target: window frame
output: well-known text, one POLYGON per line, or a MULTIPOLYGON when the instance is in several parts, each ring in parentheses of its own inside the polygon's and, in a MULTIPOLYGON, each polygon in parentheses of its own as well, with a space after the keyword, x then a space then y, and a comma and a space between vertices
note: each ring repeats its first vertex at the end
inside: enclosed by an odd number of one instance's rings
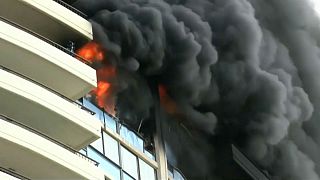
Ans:
POLYGON ((145 139, 138 133, 129 126, 123 122, 121 122, 118 118, 113 116, 99 107, 92 103, 88 98, 82 98, 78 101, 80 101, 85 108, 86 108, 97 114, 93 115, 103 124, 101 131, 101 138, 100 142, 102 143, 102 152, 101 152, 90 144, 85 148, 81 149, 88 155, 88 148, 92 149, 96 153, 110 163, 119 169, 120 173, 120 179, 123 180, 124 174, 135 180, 140 180, 141 178, 140 160, 143 161, 155 171, 155 180, 157 180, 158 166, 156 158, 155 152, 149 152, 154 158, 154 159, 145 154, 146 149, 145 148, 145 139), (125 149, 135 157, 136 165, 137 179, 127 172, 123 167, 123 156, 121 151, 121 147, 125 149), (106 155, 106 148, 105 137, 104 133, 111 138, 117 142, 119 164, 116 163, 106 155), (122 126, 126 128, 126 130, 134 134, 138 139, 142 141, 142 148, 137 147, 128 140, 124 138, 124 137, 120 135, 120 130, 122 126), (116 126, 115 129, 109 127, 106 122, 106 118, 110 118, 114 121, 116 126), (90 107, 84 106, 84 101, 95 108, 94 112, 90 107), (100 112, 96 113, 96 108, 100 112), (99 117, 102 115, 102 118, 99 117))

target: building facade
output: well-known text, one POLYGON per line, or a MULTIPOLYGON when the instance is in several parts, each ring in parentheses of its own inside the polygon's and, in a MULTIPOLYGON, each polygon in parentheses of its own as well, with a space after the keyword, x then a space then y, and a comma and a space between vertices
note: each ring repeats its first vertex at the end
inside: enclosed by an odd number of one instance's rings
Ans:
POLYGON ((92 27, 85 15, 61 0, 0 0, 0 128, 0 179, 80 179, 101 180, 105 179, 124 180, 149 180, 184 179, 178 170, 167 164, 161 135, 155 134, 154 139, 146 141, 144 138, 114 117, 99 108, 83 97, 97 86, 96 72, 85 59, 73 53, 76 47, 73 43, 80 45, 93 40, 92 27))

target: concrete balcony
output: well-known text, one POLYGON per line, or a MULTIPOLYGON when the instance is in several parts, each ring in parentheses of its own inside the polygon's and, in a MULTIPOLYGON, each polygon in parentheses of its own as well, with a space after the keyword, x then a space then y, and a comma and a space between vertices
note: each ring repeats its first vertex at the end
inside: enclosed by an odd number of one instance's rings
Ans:
POLYGON ((0 104, 0 114, 4 115, 35 129, 77 150, 79 150, 97 139, 101 136, 100 129, 101 131, 101 123, 94 118, 91 114, 83 110, 76 105, 56 94, 25 79, 12 72, 8 72, 8 70, 0 69, 0 95, 1 99, 0 104))
POLYGON ((6 67, 22 74, 56 91, 73 100, 75 100, 82 97, 95 87, 97 83, 95 70, 82 62, 50 44, 23 30, 19 27, 12 23, 3 19, 0 19, 0 65, 6 67))
POLYGON ((0 0, 0 16, 1 16, 19 24, 49 39, 55 42, 64 43, 70 40, 77 42, 84 42, 92 39, 92 27, 90 23, 85 19, 75 12, 72 11, 64 6, 60 4, 64 3, 60 1, 48 0, 0 0))
MULTIPOLYGON (((30 131, 26 126, 17 125, 14 121, 9 120, 0 116, 0 167, 4 168, 31 179, 80 179, 101 180, 105 180, 105 174, 91 161, 84 156, 80 156, 75 151, 71 151, 55 143, 49 139, 42 136, 34 131, 30 131)), ((8 175, 3 177, 9 177, 8 175)))

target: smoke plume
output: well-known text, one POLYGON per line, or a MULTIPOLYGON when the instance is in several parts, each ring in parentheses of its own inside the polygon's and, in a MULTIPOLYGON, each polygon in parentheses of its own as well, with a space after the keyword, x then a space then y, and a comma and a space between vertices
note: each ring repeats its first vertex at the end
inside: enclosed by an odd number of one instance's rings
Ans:
POLYGON ((162 119, 168 154, 170 162, 178 166, 189 179, 236 179, 242 177, 233 168, 232 163, 223 152, 230 147, 230 143, 237 144, 254 161, 274 179, 293 180, 320 180, 320 88, 320 23, 308 0, 79 0, 73 5, 88 14, 93 25, 94 38, 106 51, 108 63, 117 69, 117 79, 114 85, 116 90, 115 97, 121 117, 136 128, 140 122, 145 126, 143 131, 150 131, 152 122, 151 113, 157 103, 152 97, 153 89, 150 84, 160 86, 160 104, 164 106, 162 119))

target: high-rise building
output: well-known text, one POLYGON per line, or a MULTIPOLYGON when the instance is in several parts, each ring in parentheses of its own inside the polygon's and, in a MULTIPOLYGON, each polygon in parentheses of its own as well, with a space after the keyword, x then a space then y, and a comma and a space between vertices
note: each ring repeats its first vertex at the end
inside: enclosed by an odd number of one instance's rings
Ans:
POLYGON ((0 0, 0 179, 85 179, 95 180, 109 179, 122 180, 136 179, 147 180, 184 179, 180 172, 167 164, 162 142, 161 135, 155 134, 153 139, 145 139, 114 117, 99 108, 83 97, 97 86, 96 72, 85 59, 73 53, 75 49, 93 39, 91 23, 86 20, 85 15, 67 4, 67 1, 55 0, 0 0))
MULTIPOLYGON (((181 180, 185 179, 180 171, 167 163, 161 132, 158 128, 160 121, 156 119, 157 132, 151 137, 143 137, 123 122, 95 105, 84 97, 91 91, 97 87, 96 71, 90 66, 90 62, 74 53, 76 49, 93 40, 92 27, 84 14, 68 4, 74 0, 0 0, 0 179, 80 179, 101 180, 105 179, 122 180, 181 180)), ((264 172, 255 167, 251 161, 234 146, 231 147, 234 159, 253 179, 268 179, 264 172)))

